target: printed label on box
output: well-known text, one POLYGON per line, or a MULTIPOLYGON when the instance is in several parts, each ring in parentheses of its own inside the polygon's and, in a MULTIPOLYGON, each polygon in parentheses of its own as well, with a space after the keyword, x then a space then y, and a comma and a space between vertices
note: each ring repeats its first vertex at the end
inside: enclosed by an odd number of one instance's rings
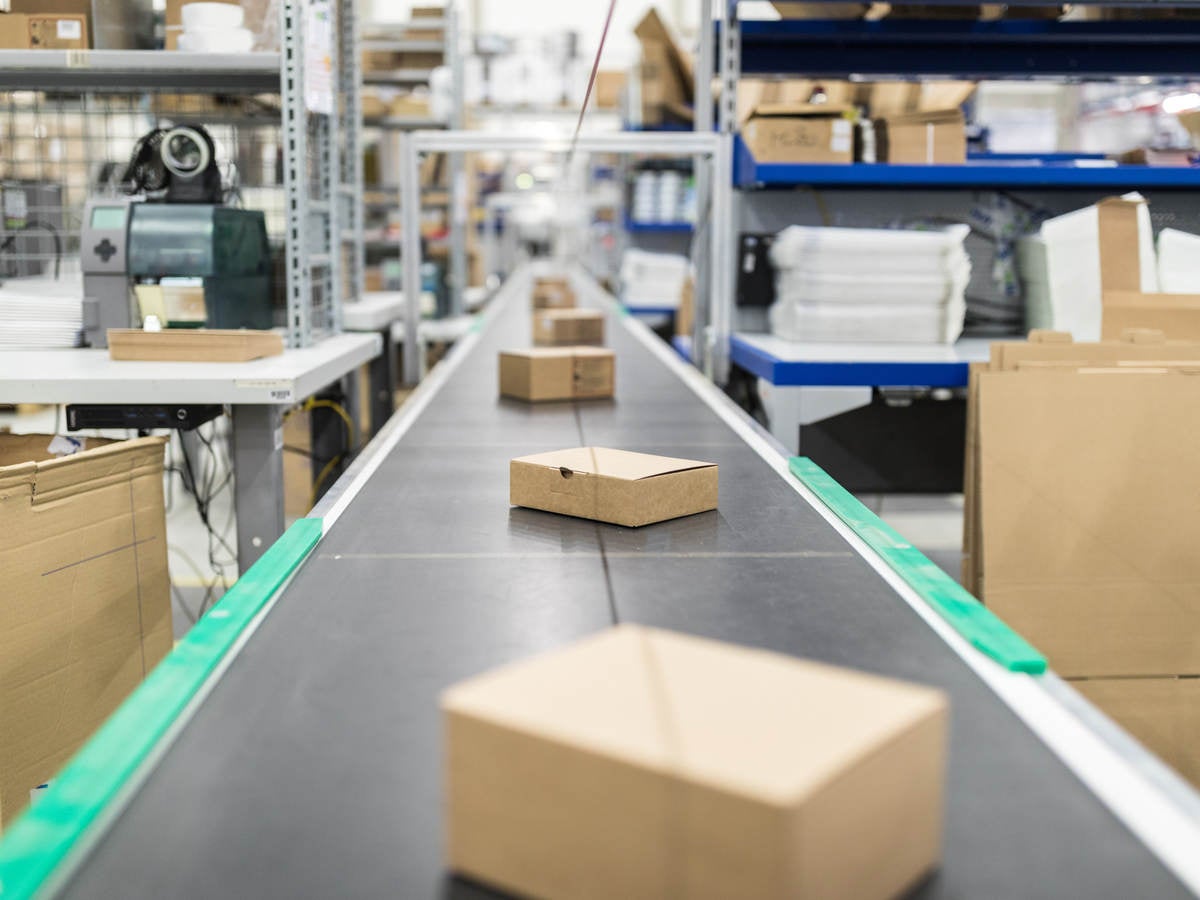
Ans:
POLYGON ((57 39, 68 40, 78 40, 82 38, 82 21, 74 19, 59 19, 56 24, 57 39))
POLYGON ((837 152, 846 152, 850 150, 852 145, 852 136, 851 123, 846 120, 838 120, 832 123, 831 134, 831 141, 830 146, 832 151, 837 152))

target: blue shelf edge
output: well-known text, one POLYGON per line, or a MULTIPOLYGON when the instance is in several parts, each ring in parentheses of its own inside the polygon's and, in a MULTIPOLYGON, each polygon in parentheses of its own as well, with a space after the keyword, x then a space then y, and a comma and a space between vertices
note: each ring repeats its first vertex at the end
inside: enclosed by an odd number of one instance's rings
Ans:
POLYGON ((675 350, 686 362, 693 363, 692 352, 692 338, 684 335, 674 335, 671 340, 672 345, 675 350))
POLYGON ((626 218, 625 223, 625 229, 632 233, 690 234, 694 231, 693 224, 686 222, 637 222, 626 218))
POLYGON ((778 359, 734 335, 730 343, 730 359, 736 365, 776 386, 881 387, 934 387, 959 388, 967 386, 969 365, 966 361, 927 362, 843 361, 788 361, 778 359))
POLYGON ((739 135, 735 140, 734 183, 737 188, 783 188, 800 186, 885 189, 896 188, 958 189, 1017 188, 1099 190, 1163 188, 1200 189, 1200 167, 1104 166, 1076 166, 1064 160, 1039 160, 1035 163, 970 161, 965 164, 921 165, 874 163, 824 164, 810 163, 758 163, 739 135))
POLYGON ((677 312, 677 307, 657 306, 635 306, 622 304, 626 312, 631 315, 638 316, 674 316, 677 312))

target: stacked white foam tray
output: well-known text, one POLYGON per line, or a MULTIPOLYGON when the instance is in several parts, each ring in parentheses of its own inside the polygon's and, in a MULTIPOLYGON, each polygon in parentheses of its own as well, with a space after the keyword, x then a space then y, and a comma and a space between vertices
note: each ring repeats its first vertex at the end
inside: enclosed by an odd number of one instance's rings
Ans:
POLYGON ((78 347, 82 338, 82 289, 80 279, 76 276, 59 281, 36 279, 11 279, 0 286, 0 349, 48 349, 78 347))
POLYGON ((690 267, 687 257, 678 254, 654 253, 631 248, 623 252, 620 273, 622 303, 631 307, 656 308, 678 308, 690 267))
POLYGON ((965 224, 932 230, 867 229, 791 226, 779 234, 770 252, 776 272, 776 299, 769 316, 772 332, 787 339, 812 342, 953 343, 961 333, 965 314, 964 292, 972 269, 963 244, 969 230, 965 224))

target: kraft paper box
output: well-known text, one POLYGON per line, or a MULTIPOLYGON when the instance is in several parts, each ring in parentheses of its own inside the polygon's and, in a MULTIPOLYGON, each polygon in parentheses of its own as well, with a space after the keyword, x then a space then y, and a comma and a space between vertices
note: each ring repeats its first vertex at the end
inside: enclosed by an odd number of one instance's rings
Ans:
POLYGON ((718 497, 718 468, 715 464, 598 447, 581 447, 515 458, 510 462, 510 502, 514 505, 634 527, 716 509, 718 497))
POLYGON ((917 112, 878 118, 875 124, 879 162, 904 164, 961 164, 966 162, 965 120, 960 108, 917 112))
POLYGON ((532 305, 534 309, 559 309, 576 308, 576 297, 568 279, 560 278, 541 277, 535 280, 532 296, 532 305))
POLYGON ((0 435, 0 616, 0 828, 6 827, 29 802, 30 791, 49 780, 173 646, 163 492, 164 437, 116 442, 88 439, 84 451, 57 459, 49 451, 50 435, 0 435))
POLYGON ((62 14, 28 14, 16 12, 0 14, 0 49, 88 49, 89 45, 86 15, 62 14))
POLYGON ((1200 787, 1200 678, 1110 678, 1072 681, 1072 686, 1145 746, 1195 786, 1200 787))
POLYGON ((811 162, 816 163, 852 163, 854 158, 853 109, 847 106, 826 103, 822 104, 761 104, 755 108, 742 130, 742 138, 756 161, 763 163, 811 162))
POLYGON ((615 369, 615 354, 610 350, 593 347, 569 347, 565 348, 536 348, 501 352, 499 356, 499 382, 501 395, 528 401, 611 398, 614 391, 615 369))
POLYGON ((533 339, 536 344, 561 346, 583 344, 603 344, 605 336, 604 325, 604 315, 598 311, 578 309, 535 310, 533 317, 533 339))
POLYGON ((849 898, 875 900, 899 896, 939 864, 948 707, 941 692, 794 658, 653 629, 623 625, 557 651, 495 670, 450 688, 442 697, 448 865, 456 871, 514 894, 570 900, 660 898, 764 900, 768 898, 849 898))

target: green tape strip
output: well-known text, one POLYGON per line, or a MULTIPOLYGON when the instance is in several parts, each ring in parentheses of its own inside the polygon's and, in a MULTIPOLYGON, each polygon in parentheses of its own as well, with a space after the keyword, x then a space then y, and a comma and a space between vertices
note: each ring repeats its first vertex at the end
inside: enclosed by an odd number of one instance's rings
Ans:
POLYGON ((1024 639, 901 536, 871 512, 826 472, 806 457, 793 457, 788 461, 791 472, 820 498, 822 502, 887 562, 893 570, 954 628, 976 648, 1012 671, 1039 674, 1047 669, 1046 659, 1024 639))
POLYGON ((33 807, 27 810, 0 839, 0 899, 25 900, 34 897, 127 783, 223 659, 245 628, 302 562, 321 537, 323 522, 313 518, 296 521, 203 617, 63 769, 33 807))

